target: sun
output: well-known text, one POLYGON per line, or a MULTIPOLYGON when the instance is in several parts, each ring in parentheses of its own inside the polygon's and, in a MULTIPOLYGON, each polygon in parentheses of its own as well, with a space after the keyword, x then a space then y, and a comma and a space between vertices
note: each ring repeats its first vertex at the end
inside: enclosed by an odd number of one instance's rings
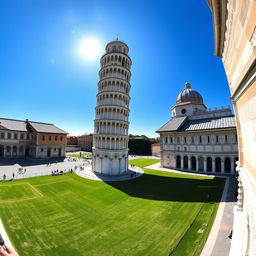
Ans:
POLYGON ((80 56, 81 56, 86 60, 90 61, 94 60, 99 56, 100 52, 100 44, 98 40, 94 38, 87 38, 82 40, 79 46, 79 52, 80 56))

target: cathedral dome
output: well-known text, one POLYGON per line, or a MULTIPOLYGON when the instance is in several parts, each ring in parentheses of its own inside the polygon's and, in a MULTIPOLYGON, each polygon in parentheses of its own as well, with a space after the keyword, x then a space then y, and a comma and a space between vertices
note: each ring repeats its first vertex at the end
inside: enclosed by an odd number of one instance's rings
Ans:
POLYGON ((190 83, 186 82, 185 85, 185 89, 179 93, 179 94, 176 99, 176 103, 190 102, 199 104, 203 104, 203 99, 201 95, 196 90, 192 89, 190 83))

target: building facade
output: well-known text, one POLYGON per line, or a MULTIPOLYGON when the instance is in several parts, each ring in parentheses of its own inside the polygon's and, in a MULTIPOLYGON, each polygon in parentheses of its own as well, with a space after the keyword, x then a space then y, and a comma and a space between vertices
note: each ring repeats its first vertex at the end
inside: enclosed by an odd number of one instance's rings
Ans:
POLYGON ((256 255, 256 160, 256 69, 256 0, 207 0, 213 16, 215 51, 215 55, 221 57, 223 62, 227 77, 231 94, 231 98, 234 108, 236 118, 238 135, 239 157, 239 163, 237 169, 239 176, 238 202, 234 210, 234 219, 233 234, 230 255, 237 255, 241 256, 248 255, 256 255))
POLYGON ((235 117, 233 116, 230 108, 224 108, 211 110, 207 110, 206 106, 204 105, 202 96, 186 82, 185 89, 177 96, 176 103, 171 109, 172 119, 156 131, 160 134, 160 144, 161 166, 163 167, 212 173, 235 174, 235 164, 238 159, 237 137, 236 132, 235 117))
POLYGON ((151 151, 153 156, 160 156, 160 143, 153 143, 155 144, 151 144, 151 151))
POLYGON ((129 106, 130 98, 129 94, 130 90, 130 82, 131 74, 130 70, 132 62, 128 54, 129 49, 127 45, 120 41, 116 40, 107 44, 105 48, 106 52, 102 57, 100 62, 101 66, 99 73, 99 77, 96 112, 96 117, 94 123, 93 148, 93 161, 92 168, 94 172, 106 175, 121 175, 127 172, 128 168, 128 130, 129 124, 128 120, 129 114, 129 106))
POLYGON ((93 142, 93 134, 84 134, 86 135, 82 135, 77 137, 78 143, 78 144, 81 148, 82 150, 92 152, 93 142))
POLYGON ((66 139, 67 133, 52 124, 29 121, 16 120, 12 119, 0 118, 0 158, 22 158, 26 157, 33 158, 42 158, 61 157, 65 157, 65 153, 66 139))

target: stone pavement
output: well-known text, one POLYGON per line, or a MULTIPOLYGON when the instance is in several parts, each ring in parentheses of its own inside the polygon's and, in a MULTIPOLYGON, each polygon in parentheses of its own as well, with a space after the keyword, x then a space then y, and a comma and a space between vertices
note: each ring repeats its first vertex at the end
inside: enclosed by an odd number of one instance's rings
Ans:
POLYGON ((135 166, 133 167, 130 165, 127 173, 123 175, 114 176, 102 175, 92 172, 91 164, 87 164, 89 165, 86 165, 81 168, 76 169, 75 172, 78 175, 84 178, 100 181, 123 181, 137 178, 141 176, 144 172, 142 169, 135 166))
POLYGON ((217 177, 222 177, 226 179, 225 187, 223 193, 221 200, 215 220, 208 238, 204 248, 200 256, 228 256, 230 249, 231 241, 228 237, 232 229, 233 223, 233 208, 236 204, 237 198, 237 178, 233 175, 228 176, 218 175, 211 175, 191 172, 179 171, 167 168, 162 168, 159 163, 145 167, 148 169, 153 169, 163 171, 193 175, 217 177))
POLYGON ((13 179, 13 172, 14 174, 14 179, 18 179, 46 175, 50 175, 58 170, 58 172, 62 171, 64 173, 69 171, 72 169, 73 171, 81 166, 85 165, 88 160, 76 158, 61 158, 63 159, 40 160, 29 160, 19 159, 1 160, 0 169, 0 182, 6 175, 6 180, 10 180, 13 179))

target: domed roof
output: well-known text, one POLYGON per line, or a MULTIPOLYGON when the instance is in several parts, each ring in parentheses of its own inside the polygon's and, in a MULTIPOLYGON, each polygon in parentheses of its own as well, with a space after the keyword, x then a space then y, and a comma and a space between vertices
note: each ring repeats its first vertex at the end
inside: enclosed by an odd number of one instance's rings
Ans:
POLYGON ((191 88, 191 84, 187 82, 185 84, 185 89, 179 93, 179 94, 176 99, 176 103, 190 102, 199 104, 203 104, 203 99, 201 95, 195 90, 191 88))

